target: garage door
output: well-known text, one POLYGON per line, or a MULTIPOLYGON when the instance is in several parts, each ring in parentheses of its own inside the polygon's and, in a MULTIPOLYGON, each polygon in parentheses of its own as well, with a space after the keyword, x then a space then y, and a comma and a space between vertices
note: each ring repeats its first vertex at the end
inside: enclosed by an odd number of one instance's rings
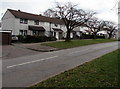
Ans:
POLYGON ((11 33, 9 32, 0 32, 0 45, 10 45, 11 43, 11 33))

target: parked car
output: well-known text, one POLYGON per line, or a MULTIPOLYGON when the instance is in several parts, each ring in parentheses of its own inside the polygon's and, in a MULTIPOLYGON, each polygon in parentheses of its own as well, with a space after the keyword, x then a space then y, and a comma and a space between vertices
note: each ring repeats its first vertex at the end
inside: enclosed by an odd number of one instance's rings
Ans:
POLYGON ((17 42, 18 41, 18 37, 16 35, 12 35, 11 39, 13 43, 14 42, 17 42))

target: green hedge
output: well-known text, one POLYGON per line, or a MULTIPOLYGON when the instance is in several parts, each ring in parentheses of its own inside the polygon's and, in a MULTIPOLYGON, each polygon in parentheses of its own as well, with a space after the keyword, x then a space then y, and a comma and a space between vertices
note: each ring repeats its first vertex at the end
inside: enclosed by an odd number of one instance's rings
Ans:
MULTIPOLYGON (((83 33, 81 39, 94 39, 94 35, 84 34, 83 33)), ((100 36, 96 35, 96 39, 99 38, 100 39, 104 39, 105 38, 104 34, 103 36, 100 36)))
POLYGON ((25 37, 26 36, 20 35, 16 36, 18 37, 18 41, 23 42, 25 37))
POLYGON ((54 37, 50 37, 42 36, 34 36, 28 35, 24 36, 20 35, 18 36, 19 42, 28 43, 33 43, 42 42, 51 41, 55 41, 58 40, 54 37))

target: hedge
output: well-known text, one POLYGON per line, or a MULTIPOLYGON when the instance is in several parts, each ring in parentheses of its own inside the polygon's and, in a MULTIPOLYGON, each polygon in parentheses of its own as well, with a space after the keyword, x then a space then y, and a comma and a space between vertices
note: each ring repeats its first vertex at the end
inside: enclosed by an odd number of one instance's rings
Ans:
POLYGON ((55 41, 58 40, 54 37, 41 36, 37 36, 25 35, 27 36, 18 35, 19 42, 28 43, 35 43, 42 42, 51 41, 55 41))

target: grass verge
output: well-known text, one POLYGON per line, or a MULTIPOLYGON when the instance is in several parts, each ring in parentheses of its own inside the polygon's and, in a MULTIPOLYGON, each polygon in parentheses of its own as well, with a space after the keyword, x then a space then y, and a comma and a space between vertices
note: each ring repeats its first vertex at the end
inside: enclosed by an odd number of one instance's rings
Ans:
POLYGON ((84 63, 84 64, 79 66, 75 68, 64 72, 60 74, 46 80, 33 86, 27 89, 37 89, 41 88, 40 89, 48 88, 48 89, 52 87, 52 88, 57 89, 68 89, 72 88, 73 89, 80 87, 117 87, 119 86, 118 79, 118 57, 120 49, 115 51, 114 51, 105 55, 90 62, 84 63), (37 88, 38 86, 39 88, 37 88))
POLYGON ((44 43, 40 45, 42 45, 49 46, 62 49, 75 47, 87 45, 94 44, 102 43, 109 42, 116 41, 118 40, 108 39, 97 39, 95 40, 72 40, 71 42, 59 41, 61 42, 56 42, 44 43))

